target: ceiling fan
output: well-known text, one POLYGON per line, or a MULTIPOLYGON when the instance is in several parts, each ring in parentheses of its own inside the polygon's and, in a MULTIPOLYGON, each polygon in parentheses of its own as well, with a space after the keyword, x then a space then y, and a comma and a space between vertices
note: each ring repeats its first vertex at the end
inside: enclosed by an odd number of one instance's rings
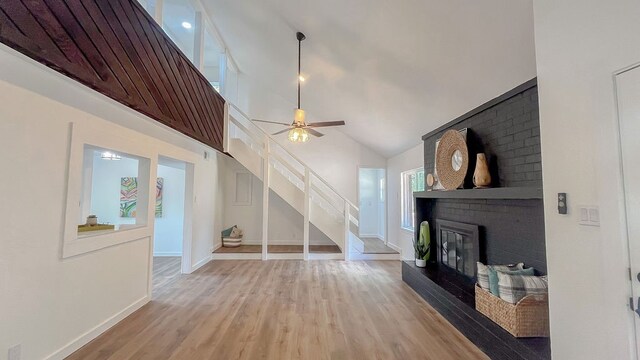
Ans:
POLYGON ((345 125, 345 121, 333 121, 309 123, 305 123, 305 112, 300 105, 300 98, 301 82, 305 81, 301 73, 301 42, 307 38, 302 32, 297 32, 296 37, 298 41, 298 67, 297 90, 297 107, 294 111, 294 119, 291 124, 257 119, 252 119, 253 121, 258 122, 283 125, 288 127, 271 135, 278 135, 287 132, 289 140, 293 142, 305 142, 309 140, 309 134, 318 137, 325 136, 313 128, 339 126, 345 125))

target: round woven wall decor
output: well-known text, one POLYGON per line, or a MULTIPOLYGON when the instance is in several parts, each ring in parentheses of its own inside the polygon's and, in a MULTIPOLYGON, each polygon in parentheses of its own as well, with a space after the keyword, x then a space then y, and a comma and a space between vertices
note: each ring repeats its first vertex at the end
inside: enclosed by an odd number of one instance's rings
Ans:
POLYGON ((468 150, 466 142, 463 136, 457 130, 449 130, 441 137, 437 150, 436 168, 438 175, 438 180, 446 190, 454 190, 460 187, 464 182, 467 172, 469 163, 468 150), (461 158, 459 163, 460 167, 458 171, 455 170, 452 163, 452 158, 457 150, 460 152, 461 158))

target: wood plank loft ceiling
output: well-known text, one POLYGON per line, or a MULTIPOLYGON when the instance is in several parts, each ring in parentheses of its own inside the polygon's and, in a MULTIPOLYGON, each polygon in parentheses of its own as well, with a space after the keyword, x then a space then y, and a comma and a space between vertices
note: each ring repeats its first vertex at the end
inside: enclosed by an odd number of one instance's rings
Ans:
POLYGON ((35 60, 111 98, 217 150, 222 151, 223 133, 224 100, 137 2, 128 0, 0 0, 0 41, 35 60))
MULTIPOLYGON (((250 113, 253 117, 278 121, 291 119, 291 112, 296 102, 297 44, 294 33, 301 30, 307 36, 302 51, 304 77, 302 102, 308 121, 343 120, 348 124, 338 130, 385 157, 394 156, 420 143, 420 136, 535 77, 536 73, 533 16, 533 0, 321 0, 200 0, 215 23, 252 91, 250 113), (267 94, 271 97, 260 104, 267 94), (254 90, 258 86, 269 88, 254 90)), ((331 136, 313 142, 331 142, 331 136)), ((273 126, 267 129, 277 131, 279 127, 273 126)))

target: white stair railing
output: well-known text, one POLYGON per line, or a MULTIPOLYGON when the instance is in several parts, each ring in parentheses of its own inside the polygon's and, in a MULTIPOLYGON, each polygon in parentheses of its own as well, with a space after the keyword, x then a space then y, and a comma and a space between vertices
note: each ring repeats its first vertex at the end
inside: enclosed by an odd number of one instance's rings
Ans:
MULTIPOLYGON (((309 223, 313 223, 341 248, 344 258, 348 258, 349 241, 350 233, 357 235, 359 210, 356 206, 343 196, 302 161, 279 144, 267 133, 251 121, 249 117, 233 104, 227 103, 225 110, 225 150, 246 166, 265 183, 265 189, 274 189, 275 184, 270 184, 270 178, 268 168, 275 170, 278 174, 292 185, 304 196, 303 201, 293 201, 303 209, 297 208, 303 214, 305 223, 304 256, 306 260, 309 256, 309 223), (243 143, 246 148, 251 150, 252 156, 262 162, 262 166, 258 166, 257 162, 253 162, 239 149, 233 145, 234 140, 243 143), (333 220, 333 226, 323 223, 323 217, 310 210, 317 209, 325 213, 325 216, 333 220), (328 227, 344 230, 337 233, 328 227)), ((268 240, 265 230, 263 232, 263 257, 266 257, 266 244, 268 240)), ((268 224, 264 223, 263 229, 267 229, 268 224)), ((262 199, 268 201, 268 196, 262 199)), ((269 209, 265 204, 263 209, 269 209)), ((269 217, 263 216, 264 221, 269 217)), ((292 204, 295 208, 299 206, 292 204)))

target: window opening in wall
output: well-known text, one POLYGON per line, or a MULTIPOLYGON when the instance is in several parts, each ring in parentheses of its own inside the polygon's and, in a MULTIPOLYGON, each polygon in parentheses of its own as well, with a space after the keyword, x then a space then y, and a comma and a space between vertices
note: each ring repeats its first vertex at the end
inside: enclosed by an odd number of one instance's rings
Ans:
MULTIPOLYGON (((111 149, 104 149, 86 145, 84 149, 82 183, 82 191, 80 205, 81 210, 78 222, 78 236, 83 237, 132 228, 146 224, 146 218, 138 213, 139 206, 146 208, 146 201, 140 205, 138 195, 147 191, 149 184, 142 184, 138 179, 140 161, 137 157, 119 152, 111 149)), ((158 185, 161 189, 163 179, 158 179, 158 185)))
POLYGON ((425 190, 425 173, 423 168, 419 168, 417 169, 409 170, 401 173, 401 200, 402 204, 401 209, 401 224, 402 228, 412 231, 415 229, 415 206, 413 198, 413 193, 423 191, 425 190))

